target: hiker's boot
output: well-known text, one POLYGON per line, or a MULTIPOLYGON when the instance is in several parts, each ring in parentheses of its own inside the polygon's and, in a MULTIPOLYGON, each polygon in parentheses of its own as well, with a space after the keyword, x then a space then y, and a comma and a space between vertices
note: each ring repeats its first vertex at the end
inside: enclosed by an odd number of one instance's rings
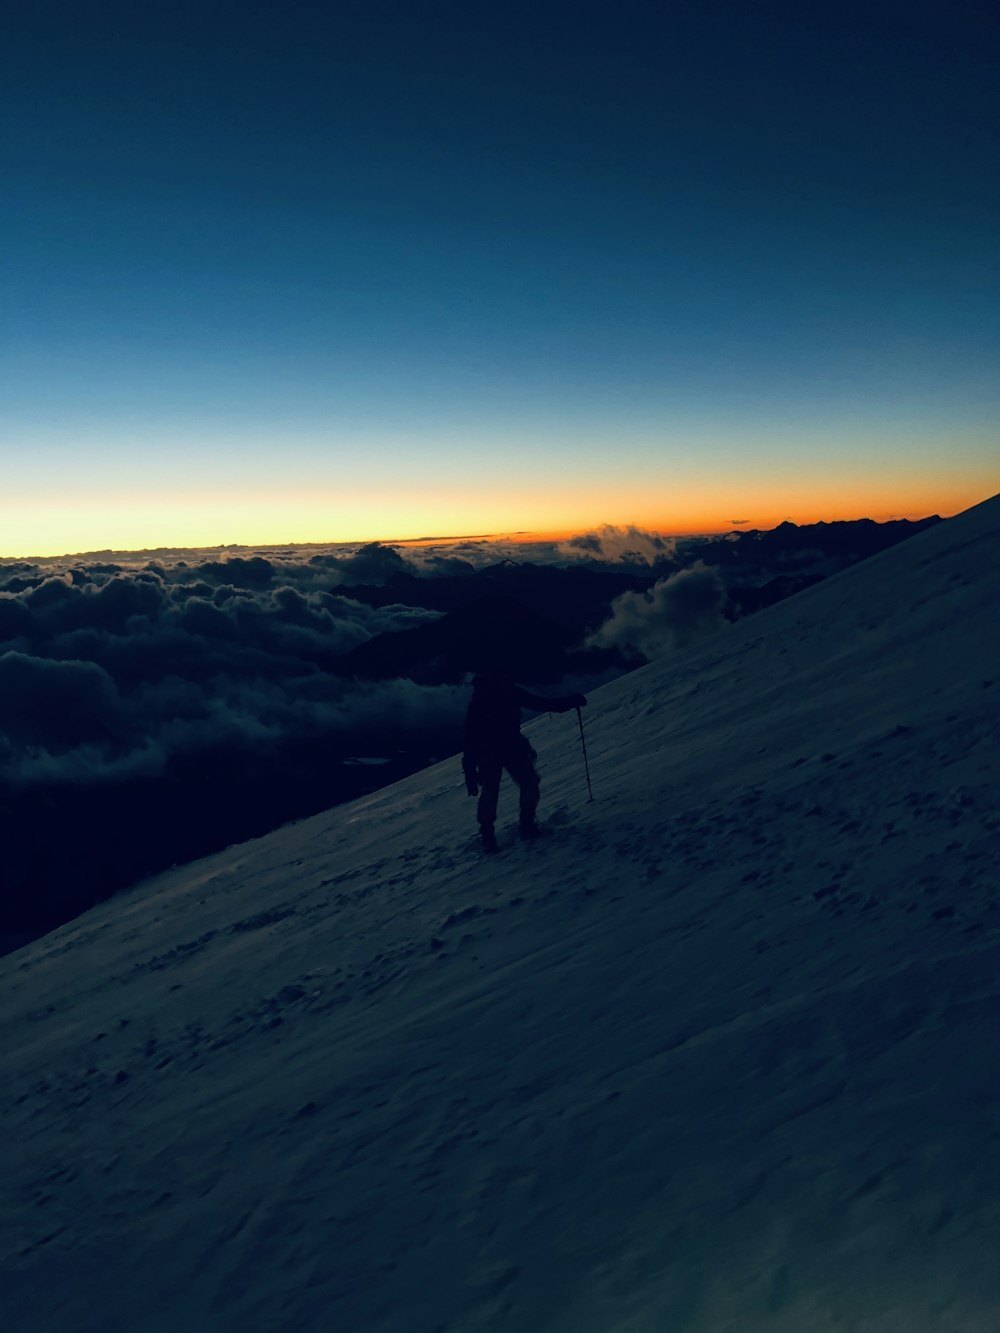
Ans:
POLYGON ((480 830, 481 842, 485 851, 492 853, 498 852, 499 848, 496 839, 493 825, 489 824, 483 824, 480 830))
POLYGON ((519 824, 519 831, 522 839, 529 840, 537 838, 540 834, 540 830, 533 817, 522 817, 519 824))

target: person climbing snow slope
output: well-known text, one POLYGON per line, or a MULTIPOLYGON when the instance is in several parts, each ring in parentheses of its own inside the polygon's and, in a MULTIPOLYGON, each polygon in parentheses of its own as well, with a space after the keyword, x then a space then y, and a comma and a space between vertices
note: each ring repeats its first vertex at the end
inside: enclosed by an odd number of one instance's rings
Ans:
POLYGON ((519 827, 522 838, 533 838, 538 832, 535 816, 539 798, 540 782, 535 766, 536 753, 520 730, 522 708, 538 711, 563 712, 586 705, 586 697, 581 694, 550 698, 535 695, 517 685, 509 675, 498 673, 481 673, 473 679, 473 693, 466 716, 463 768, 468 795, 478 796, 477 815, 483 847, 490 852, 498 850, 495 829, 500 782, 505 769, 519 787, 519 827))

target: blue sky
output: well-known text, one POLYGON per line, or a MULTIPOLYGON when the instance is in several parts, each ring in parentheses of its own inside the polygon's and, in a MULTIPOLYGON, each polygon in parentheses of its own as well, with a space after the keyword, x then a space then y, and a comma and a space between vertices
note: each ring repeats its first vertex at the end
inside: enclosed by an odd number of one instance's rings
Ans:
POLYGON ((40 4, 12 17, 4 56, 5 296, 0 322, 1 553, 55 552, 63 540, 93 545, 411 536, 429 529, 568 528, 602 521, 719 527, 734 506, 758 521, 958 508, 996 489, 998 312, 995 21, 984 6, 863 5, 816 13, 792 4, 532 5, 224 4, 40 4))

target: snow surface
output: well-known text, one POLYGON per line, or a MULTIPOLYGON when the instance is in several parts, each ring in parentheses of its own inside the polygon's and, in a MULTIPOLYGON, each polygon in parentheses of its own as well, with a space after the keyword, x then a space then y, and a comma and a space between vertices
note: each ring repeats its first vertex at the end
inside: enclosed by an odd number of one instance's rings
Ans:
POLYGON ((595 692, 585 715, 595 802, 588 803, 575 715, 541 717, 527 729, 540 755, 548 838, 529 846, 514 839, 514 791, 502 790, 502 855, 484 858, 474 845, 474 813, 455 758, 359 801, 154 878, 0 962, 3 1053, 0 1323, 4 1329, 376 1333, 675 1333, 684 1330, 995 1333, 1000 1327, 1000 1131, 997 738, 1000 496, 794 598, 595 692))

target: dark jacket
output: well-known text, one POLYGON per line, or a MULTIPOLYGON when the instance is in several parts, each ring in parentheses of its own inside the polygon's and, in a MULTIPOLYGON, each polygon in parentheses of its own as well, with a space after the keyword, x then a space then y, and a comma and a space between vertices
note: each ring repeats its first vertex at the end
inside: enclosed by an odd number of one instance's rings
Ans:
POLYGON ((481 761, 503 761, 514 749, 527 743, 521 735, 520 730, 522 708, 538 711, 564 712, 584 705, 587 699, 581 694, 550 698, 535 695, 515 684, 508 676, 477 676, 473 682, 473 694, 466 717, 463 769, 467 777, 474 777, 481 761))

